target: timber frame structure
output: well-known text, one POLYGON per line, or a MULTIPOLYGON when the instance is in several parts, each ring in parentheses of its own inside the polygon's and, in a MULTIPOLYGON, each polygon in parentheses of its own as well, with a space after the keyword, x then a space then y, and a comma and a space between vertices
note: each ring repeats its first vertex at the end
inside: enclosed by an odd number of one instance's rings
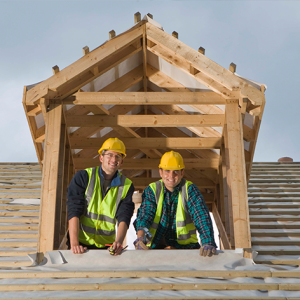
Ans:
POLYGON ((160 158, 165 151, 176 150, 183 156, 186 167, 185 177, 197 185, 214 217, 220 234, 221 248, 226 249, 243 248, 245 257, 251 256, 251 238, 250 233, 247 188, 258 134, 265 103, 264 86, 238 76, 235 72, 235 65, 231 64, 229 70, 225 69, 205 56, 205 51, 201 46, 197 52, 180 41, 176 32, 171 35, 162 30, 159 25, 148 16, 142 20, 138 12, 135 16, 136 25, 127 31, 117 36, 111 31, 109 40, 91 52, 88 47, 83 47, 83 57, 60 71, 57 66, 53 67, 53 76, 35 85, 24 88, 23 103, 40 165, 42 169, 42 182, 38 253, 42 253, 59 248, 67 229, 66 199, 67 187, 76 170, 98 165, 99 161, 97 151, 105 140, 110 137, 120 137, 127 147, 127 157, 124 161, 122 173, 132 180, 137 191, 141 191, 150 183, 157 180, 157 170, 160 158))

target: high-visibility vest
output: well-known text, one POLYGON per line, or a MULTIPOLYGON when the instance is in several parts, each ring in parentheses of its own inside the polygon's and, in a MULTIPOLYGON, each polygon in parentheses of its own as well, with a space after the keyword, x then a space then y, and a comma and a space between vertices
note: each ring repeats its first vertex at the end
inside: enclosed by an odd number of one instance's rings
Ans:
POLYGON ((102 194, 100 180, 98 172, 99 167, 91 168, 86 169, 89 176, 89 182, 85 194, 85 209, 83 214, 80 218, 79 241, 84 244, 91 245, 95 245, 99 248, 105 247, 105 244, 112 244, 115 240, 115 229, 116 219, 115 217, 117 209, 121 201, 125 198, 132 183, 130 180, 120 173, 119 174, 121 182, 120 186, 111 187, 103 199, 102 194))
MULTIPOLYGON (((187 205, 188 195, 188 187, 193 183, 182 178, 181 187, 178 196, 178 201, 176 213, 176 222, 177 242, 182 245, 185 245, 198 242, 196 233, 196 229, 189 214, 187 205)), ((158 181, 150 184, 149 186, 153 191, 155 195, 156 203, 157 207, 155 216, 152 224, 149 230, 152 235, 152 241, 146 246, 151 246, 152 243, 161 218, 164 197, 163 188, 163 184, 162 179, 158 181)))

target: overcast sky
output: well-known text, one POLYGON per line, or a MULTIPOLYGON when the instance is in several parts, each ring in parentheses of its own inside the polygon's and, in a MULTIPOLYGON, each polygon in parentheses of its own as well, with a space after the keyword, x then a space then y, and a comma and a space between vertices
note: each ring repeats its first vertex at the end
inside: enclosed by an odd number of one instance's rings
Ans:
POLYGON ((134 14, 138 11, 143 15, 149 13, 153 14, 155 20, 163 26, 165 31, 171 34, 174 30, 178 32, 180 40, 196 50, 201 46, 206 49, 206 56, 227 69, 232 61, 237 65, 237 73, 247 78, 266 84, 268 88, 266 92, 266 105, 254 159, 256 161, 274 161, 283 156, 289 156, 300 162, 300 123, 299 119, 300 99, 298 89, 300 85, 300 1, 142 1, 12 1, 0 1, 0 99, 2 106, 0 113, 0 162, 30 162, 37 161, 36 155, 22 104, 23 86, 44 80, 52 76, 52 66, 57 65, 62 69, 81 57, 83 47, 87 45, 92 50, 108 39, 108 32, 113 29, 119 34, 134 25, 134 14))

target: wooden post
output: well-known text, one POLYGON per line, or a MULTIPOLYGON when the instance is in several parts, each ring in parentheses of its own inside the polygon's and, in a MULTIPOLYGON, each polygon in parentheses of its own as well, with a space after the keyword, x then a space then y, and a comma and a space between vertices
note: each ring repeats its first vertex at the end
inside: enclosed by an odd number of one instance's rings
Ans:
POLYGON ((244 152, 244 148, 242 132, 242 127, 241 114, 238 105, 238 100, 227 100, 225 114, 226 112, 228 147, 229 153, 231 184, 232 208, 234 229, 235 247, 238 248, 251 249, 251 240, 249 218, 248 204, 247 187, 244 152))
POLYGON ((70 166, 71 154, 69 144, 68 146, 68 142, 66 145, 65 152, 64 172, 63 181, 62 200, 61 207, 61 215, 60 234, 60 240, 62 240, 65 235, 66 231, 66 227, 67 221, 66 223, 67 215, 66 205, 67 195, 67 190, 69 183, 69 178, 70 166))
POLYGON ((172 34, 172 36, 178 39, 178 33, 175 31, 173 31, 172 34))
POLYGON ((223 186, 224 194, 224 200, 225 206, 224 204, 225 212, 225 227, 227 235, 229 235, 230 239, 230 243, 233 248, 235 244, 234 239, 233 215, 232 210, 232 197, 231 193, 230 166, 229 155, 228 144, 227 129, 227 125, 225 124, 223 129, 224 139, 224 143, 226 143, 221 145, 222 165, 223 186))
POLYGON ((89 48, 90 47, 86 46, 82 48, 83 51, 83 55, 87 55, 89 52, 89 48))
POLYGON ((53 68, 52 66, 52 70, 54 75, 58 73, 59 72, 59 68, 56 64, 53 68))
POLYGON ((199 47, 198 52, 204 55, 205 55, 205 48, 201 47, 199 47))
POLYGON ((50 105, 46 126, 45 152, 42 176, 41 201, 40 214, 39 234, 37 250, 39 259, 40 261, 42 259, 43 255, 46 251, 50 251, 54 249, 55 229, 55 220, 57 200, 57 196, 59 192, 58 176, 60 171, 61 166, 59 165, 61 154, 61 142, 62 120, 62 104, 57 104, 53 101, 50 105))
POLYGON ((66 136, 67 132, 66 131, 66 126, 67 125, 63 124, 61 126, 61 130, 59 156, 58 168, 57 185, 56 207, 55 212, 55 222, 54 243, 54 249, 58 249, 60 244, 60 234, 61 224, 63 220, 62 215, 63 199, 63 195, 64 185, 63 187, 64 179, 65 156, 66 136))
POLYGON ((236 71, 236 64, 232 63, 231 63, 229 67, 229 70, 233 73, 237 72, 236 71))
POLYGON ((115 37, 116 35, 116 34, 114 30, 111 30, 109 33, 109 39, 111 39, 115 37))
POLYGON ((141 21, 141 14, 138 12, 134 14, 134 23, 137 23, 141 21))

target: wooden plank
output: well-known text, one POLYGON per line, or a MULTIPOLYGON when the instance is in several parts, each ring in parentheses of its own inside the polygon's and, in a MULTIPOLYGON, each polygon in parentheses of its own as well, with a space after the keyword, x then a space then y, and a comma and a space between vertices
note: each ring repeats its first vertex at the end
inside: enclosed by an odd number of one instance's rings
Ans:
POLYGON ((261 105, 264 101, 264 94, 259 90, 249 84, 245 81, 236 76, 229 71, 222 67, 217 64, 205 56, 201 54, 197 51, 186 45, 179 40, 175 39, 171 36, 148 22, 146 25, 147 38, 151 41, 167 49, 178 56, 180 56, 186 60, 187 64, 192 65, 196 69, 200 71, 219 83, 232 90, 239 88, 243 96, 248 98, 256 105, 261 105))
MULTIPOLYGON (((172 149, 216 149, 220 148, 221 138, 123 138, 122 140, 126 146, 127 149, 159 149, 163 148, 172 149)), ((72 149, 91 149, 93 148, 98 149, 102 145, 106 138, 91 138, 89 139, 75 138, 70 140, 72 149)))
POLYGON ((228 144, 230 165, 231 185, 233 216, 234 227, 235 243, 235 248, 251 248, 251 241, 249 221, 248 201, 247 188, 244 151, 241 116, 238 106, 238 100, 227 100, 226 109, 227 132, 228 136, 228 144))
POLYGON ((222 290, 278 290, 280 285, 284 286, 284 289, 295 290, 299 290, 300 288, 298 283, 281 284, 275 283, 195 283, 129 283, 90 283, 92 284, 84 283, 62 283, 60 284, 26 284, 0 285, 0 291, 85 291, 97 291, 95 290, 110 291, 142 290, 146 291, 151 290, 222 290))
POLYGON ((68 117, 66 121, 69 128, 70 127, 97 127, 95 126, 104 127, 115 127, 119 126, 126 127, 188 127, 192 126, 199 127, 222 127, 224 120, 224 115, 191 115, 187 118, 186 116, 175 116, 167 115, 169 116, 161 115, 129 115, 107 116, 100 116, 83 116, 79 119, 78 117, 68 117))
POLYGON ((36 130, 35 142, 38 143, 43 143, 45 139, 45 125, 41 127, 36 130))
MULTIPOLYGON (((14 257, 18 256, 16 257, 23 256, 28 256, 28 254, 34 254, 37 252, 35 251, 30 251, 24 250, 22 251, 0 251, 0 257, 14 257)), ((0 263, 1 265, 1 261, 0 263)))
POLYGON ((55 221, 55 212, 57 199, 56 199, 58 191, 58 183, 57 183, 59 171, 60 146, 61 136, 62 114, 62 105, 58 105, 54 103, 50 103, 50 110, 48 113, 48 118, 46 126, 45 161, 44 159, 41 199, 40 220, 38 246, 38 253, 42 253, 53 250, 54 245, 55 221))
POLYGON ((124 105, 166 105, 177 104, 212 105, 221 105, 225 104, 224 98, 214 92, 170 92, 166 93, 158 92, 128 92, 124 93, 118 92, 81 92, 74 94, 76 100, 73 101, 73 104, 78 105, 102 105, 106 104, 117 105, 119 104, 124 105))
POLYGON ((0 233, 0 239, 36 239, 38 238, 38 234, 36 233, 21 233, 17 232, 19 233, 0 233))
POLYGON ((225 124, 223 129, 224 139, 224 146, 223 144, 221 148, 222 162, 222 166, 225 177, 223 181, 225 188, 225 192, 227 192, 227 202, 225 206, 225 214, 226 218, 225 221, 226 231, 229 236, 231 245, 233 248, 235 244, 234 226, 233 221, 232 196, 231 189, 231 183, 230 162, 229 152, 228 141, 228 137, 227 124, 225 124))
MULTIPOLYGON (((150 183, 160 180, 162 178, 154 178, 148 177, 150 178, 144 177, 133 177, 131 179, 136 189, 138 189, 147 187, 150 183)), ((200 178, 202 179, 193 179, 192 182, 200 189, 205 188, 209 189, 213 189, 215 187, 215 183, 214 182, 210 180, 205 178, 200 178)))
MULTIPOLYGON (((155 158, 151 159, 146 158, 142 159, 134 159, 126 158, 123 163, 121 167, 123 169, 158 169, 158 166, 160 162, 160 158, 154 159, 155 158)), ((218 165, 218 159, 201 159, 197 158, 193 159, 184 159, 185 169, 202 168, 206 168, 217 169, 218 165)), ((99 165, 99 161, 98 161, 94 159, 85 159, 75 158, 74 162, 76 166, 87 166, 94 167, 99 165)))
POLYGON ((22 102, 25 113, 29 127, 33 141, 34 141, 34 145, 39 163, 40 167, 42 167, 43 154, 43 150, 42 145, 35 142, 35 138, 36 134, 37 126, 35 119, 35 117, 32 117, 28 116, 28 111, 26 103, 27 95, 27 90, 26 86, 24 86, 23 93, 23 98, 22 102))
POLYGON ((40 206, 38 205, 0 205, 0 209, 2 210, 6 209, 7 210, 39 210, 40 206))
MULTIPOLYGON (((59 155, 58 168, 56 188, 57 193, 56 196, 55 219, 54 240, 54 246, 53 244, 54 249, 58 249, 59 246, 61 241, 60 240, 60 231, 61 225, 63 221, 62 216, 62 208, 65 203, 63 203, 63 196, 64 192, 63 188, 68 188, 63 186, 64 178, 65 156, 65 151, 67 140, 66 142, 67 136, 67 129, 65 124, 61 124, 61 129, 59 147, 59 155)), ((62 119, 62 123, 64 123, 64 119, 62 119)))
MULTIPOLYGON (((96 67, 104 60, 108 58, 113 54, 118 52, 122 50, 138 39, 142 36, 143 28, 142 26, 138 26, 137 28, 125 34, 121 35, 114 39, 113 39, 84 56, 77 61, 67 67, 59 72, 48 79, 40 83, 36 86, 27 92, 26 101, 26 105, 32 105, 41 98, 47 96, 49 93, 49 89, 54 91, 60 88, 65 84, 75 79, 82 74, 88 72, 96 67)), ((54 92, 54 96, 58 93, 54 92)))
POLYGON ((34 117, 41 113, 42 113, 41 107, 38 103, 38 105, 35 105, 34 107, 27 111, 27 115, 30 116, 34 117))
POLYGON ((39 218, 10 218, 6 217, 2 218, 0 216, 0 223, 12 223, 12 224, 14 223, 35 224, 39 223, 39 218))
MULTIPOLYGON (((166 128, 168 127, 156 127, 152 129, 162 134, 166 137, 191 137, 188 134, 177 128, 172 127, 166 128)), ((200 150, 194 149, 188 151, 193 154, 197 157, 211 159, 215 159, 219 158, 219 155, 216 153, 210 150, 200 150)), ((205 137, 206 137, 206 135, 202 135, 205 137)), ((201 127, 200 130, 202 129, 201 127)))
POLYGON ((23 217, 28 216, 28 217, 35 216, 39 216, 39 212, 25 211, 12 211, 14 212, 7 211, 3 211, 5 212, 0 211, 0 217, 8 217, 21 216, 25 216, 23 217))
POLYGON ((153 271, 149 270, 145 271, 63 271, 59 272, 47 271, 33 271, 27 272, 23 270, 19 272, 0 272, 0 279, 17 279, 50 278, 165 278, 172 277, 176 278, 181 277, 192 278, 196 277, 215 278, 220 278, 253 277, 265 278, 268 277, 300 277, 300 271, 273 271, 275 272, 267 271, 262 271, 258 270, 254 271, 249 270, 243 271, 245 270, 195 270, 183 271, 179 270, 173 271, 153 271), (292 276, 288 276, 289 273, 292 276))
POLYGON ((1 226, 0 224, 0 231, 36 231, 38 230, 38 226, 34 225, 3 225, 1 226))
POLYGON ((31 242, 15 241, 10 241, 6 242, 0 241, 0 247, 10 248, 11 247, 15 248, 28 247, 35 247, 37 246, 37 242, 31 242))
POLYGON ((212 205, 212 210, 213 216, 217 226, 224 249, 231 249, 231 246, 225 229, 218 211, 216 206, 214 202, 212 205))

